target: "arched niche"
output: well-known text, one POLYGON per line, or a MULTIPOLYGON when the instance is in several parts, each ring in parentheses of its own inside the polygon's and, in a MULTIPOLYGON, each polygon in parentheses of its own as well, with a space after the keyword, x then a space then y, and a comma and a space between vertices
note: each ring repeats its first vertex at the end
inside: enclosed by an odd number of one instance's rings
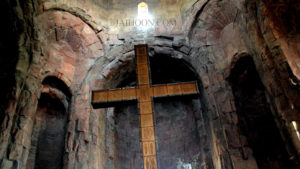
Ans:
POLYGON ((66 128, 68 113, 69 105, 71 94, 69 91, 67 86, 60 80, 55 77, 46 77, 43 82, 43 89, 39 100, 38 105, 37 111, 35 117, 35 122, 32 135, 31 142, 31 147, 27 163, 26 169, 63 169, 63 163, 65 139, 66 128))
MULTIPOLYGON (((156 127, 155 133, 157 141, 158 163, 160 169, 168 169, 193 167, 193 169, 198 169, 204 165, 212 169, 211 152, 206 134, 207 126, 203 114, 205 113, 202 109, 201 101, 198 99, 183 99, 179 98, 175 100, 154 100, 155 123, 156 127)), ((140 139, 140 121, 137 106, 135 103, 134 105, 127 105, 119 106, 114 109, 108 109, 108 136, 107 151, 109 160, 107 168, 126 169, 139 169, 143 166, 142 161, 142 149, 140 139)), ((157 84, 176 83, 181 82, 194 81, 199 79, 195 73, 187 63, 180 59, 174 59, 167 55, 155 54, 150 60, 150 65, 152 81, 153 85, 157 84)), ((121 87, 136 86, 136 72, 132 72, 116 86, 121 87)))
POLYGON ((70 89, 69 88, 64 82, 65 81, 63 81, 58 78, 54 76, 49 76, 45 78, 42 83, 45 86, 52 86, 50 87, 55 88, 59 90, 64 93, 65 96, 69 99, 70 99, 72 94, 71 93, 70 89))
MULTIPOLYGON (((235 64, 232 69, 228 79, 232 87, 236 105, 238 118, 238 126, 241 137, 247 137, 247 145, 252 149, 254 158, 255 158, 259 169, 272 169, 295 168, 293 161, 285 146, 289 143, 284 142, 276 121, 276 119, 272 112, 271 105, 268 101, 266 91, 261 81, 252 58, 248 55, 243 55, 235 64)), ((248 160, 245 155, 245 160, 248 160)))

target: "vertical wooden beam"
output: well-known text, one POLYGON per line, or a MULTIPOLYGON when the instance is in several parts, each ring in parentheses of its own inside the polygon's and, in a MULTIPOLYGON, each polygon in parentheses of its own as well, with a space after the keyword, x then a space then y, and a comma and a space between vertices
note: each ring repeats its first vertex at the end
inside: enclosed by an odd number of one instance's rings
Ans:
POLYGON ((147 46, 137 46, 136 49, 137 66, 138 78, 138 85, 139 109, 140 115, 142 143, 143 157, 143 163, 144 169, 157 169, 157 160, 156 143, 155 139, 154 120, 152 108, 152 102, 153 90, 150 85, 149 67, 149 63, 147 51, 147 46))

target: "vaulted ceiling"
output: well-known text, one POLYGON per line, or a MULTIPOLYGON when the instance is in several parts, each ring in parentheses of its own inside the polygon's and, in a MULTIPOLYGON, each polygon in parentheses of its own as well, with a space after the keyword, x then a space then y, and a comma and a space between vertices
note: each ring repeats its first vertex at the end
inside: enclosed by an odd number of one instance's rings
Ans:
MULTIPOLYGON (((137 8, 138 4, 143 1, 135 0, 88 0, 84 1, 80 0, 67 0, 69 1, 61 0, 46 0, 45 3, 45 9, 59 9, 71 12, 81 16, 85 16, 89 21, 94 22, 95 27, 100 27, 100 25, 108 29, 108 30, 112 29, 115 33, 119 33, 120 31, 124 31, 124 28, 118 28, 112 27, 111 23, 117 20, 121 20, 132 19, 136 18, 137 14, 137 8)), ((148 5, 150 14, 156 19, 176 19, 178 23, 182 24, 182 19, 187 11, 198 1, 196 0, 147 0, 145 1, 148 5)))

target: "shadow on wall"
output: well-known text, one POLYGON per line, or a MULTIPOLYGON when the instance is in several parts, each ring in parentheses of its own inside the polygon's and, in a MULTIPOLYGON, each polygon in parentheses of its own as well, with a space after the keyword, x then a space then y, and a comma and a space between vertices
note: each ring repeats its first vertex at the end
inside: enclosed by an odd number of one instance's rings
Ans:
POLYGON ((18 59, 18 35, 19 35, 18 31, 24 31, 22 30, 18 30, 22 27, 19 24, 18 20, 15 20, 14 14, 12 12, 12 6, 8 4, 6 0, 0 2, 0 15, 1 21, 5 24, 0 27, 1 36, 0 34, 0 49, 1 53, 0 56, 0 82, 1 80, 0 89, 1 87, 0 94, 0 125, 2 122, 5 114, 1 112, 4 111, 12 94, 13 89, 16 85, 15 76, 16 66, 18 59))
POLYGON ((64 146, 65 131, 66 125, 67 120, 66 111, 64 107, 60 101, 52 98, 47 95, 43 94, 39 102, 39 107, 37 113, 37 119, 35 129, 39 128, 39 133, 37 137, 37 149, 36 154, 35 169, 51 169, 53 168, 58 169, 62 169, 63 164, 64 146))
POLYGON ((257 72, 253 60, 249 55, 238 60, 230 75, 229 79, 234 93, 238 117, 238 126, 241 135, 246 136, 249 147, 253 150, 253 154, 260 169, 291 169, 296 168, 296 161, 291 160, 285 145, 288 144, 283 141, 271 110, 266 98, 266 92, 264 87, 257 72))
POLYGON ((38 107, 35 118, 35 123, 31 140, 31 147, 29 155, 26 169, 63 169, 63 163, 65 138, 68 110, 71 94, 68 89, 66 85, 60 80, 54 77, 47 77, 43 82, 44 87, 47 87, 47 91, 41 94, 41 96, 39 100, 38 107))

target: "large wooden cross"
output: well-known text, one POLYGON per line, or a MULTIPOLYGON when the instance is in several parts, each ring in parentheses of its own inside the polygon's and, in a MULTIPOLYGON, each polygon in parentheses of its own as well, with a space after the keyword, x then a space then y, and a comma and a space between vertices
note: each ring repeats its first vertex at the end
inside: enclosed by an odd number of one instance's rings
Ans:
POLYGON ((138 102, 138 106, 140 115, 141 133, 141 137, 143 156, 143 169, 157 169, 157 154, 154 124, 153 107, 153 98, 167 98, 177 96, 198 96, 199 93, 196 81, 194 82, 179 83, 175 84, 157 85, 153 86, 150 81, 149 64, 148 50, 147 45, 139 45, 135 47, 136 60, 137 68, 138 86, 134 88, 127 88, 108 90, 93 91, 92 96, 92 104, 94 108, 101 108, 110 107, 114 106, 118 104, 123 104, 131 102, 138 102))

